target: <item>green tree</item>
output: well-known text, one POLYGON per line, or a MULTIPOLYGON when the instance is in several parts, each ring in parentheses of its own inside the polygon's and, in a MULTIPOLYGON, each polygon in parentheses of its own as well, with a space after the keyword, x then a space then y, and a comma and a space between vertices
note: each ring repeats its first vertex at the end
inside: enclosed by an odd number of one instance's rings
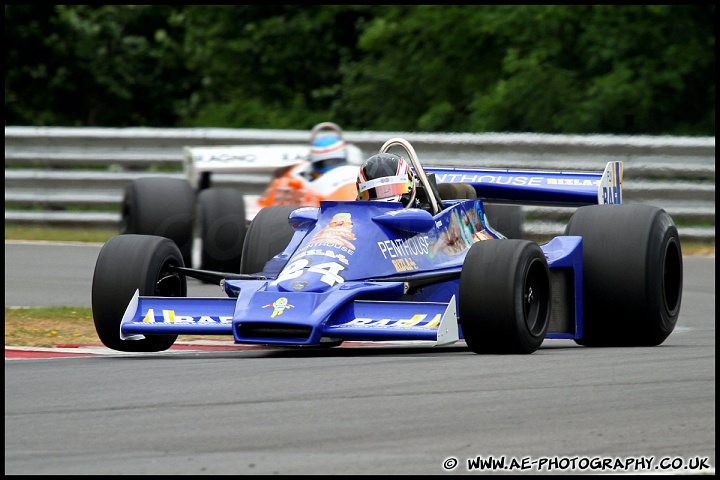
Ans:
POLYGON ((480 132, 487 131, 573 133, 715 135, 715 5, 534 5, 386 5, 264 5, 67 5, 45 6, 5 5, 6 44, 5 125, 205 127, 306 129, 320 121, 333 120, 349 130, 480 132))
POLYGON ((188 65, 202 77, 203 88, 193 93, 185 114, 185 124, 194 126, 209 125, 243 128, 309 128, 318 122, 328 120, 330 109, 339 96, 341 78, 340 65, 358 56, 356 44, 362 19, 373 14, 373 6, 301 6, 295 5, 273 6, 202 6, 187 6, 182 22, 187 33, 185 47, 188 65))
POLYGON ((570 6, 548 5, 535 6, 497 5, 459 6, 390 6, 367 26, 358 43, 365 53, 359 61, 344 65, 342 114, 347 117, 352 110, 357 128, 432 131, 499 131, 560 133, 693 134, 714 135, 714 61, 715 55, 714 6, 570 6))
POLYGON ((497 6, 421 5, 417 6, 387 6, 365 29, 358 43, 365 53, 358 61, 343 64, 343 98, 338 107, 340 116, 351 120, 356 127, 373 130, 426 131, 469 131, 468 118, 470 105, 476 92, 489 90, 500 75, 502 55, 496 40, 486 29, 496 15, 497 6))
POLYGON ((111 126, 168 126, 177 122, 176 102, 183 100, 189 91, 197 88, 198 81, 190 76, 178 49, 179 39, 173 40, 173 36, 183 38, 184 32, 172 29, 167 21, 177 14, 176 7, 107 5, 103 6, 67 5, 43 6, 5 5, 6 65, 6 125, 111 126))
POLYGON ((493 88, 476 95, 472 105, 471 128, 478 129, 563 133, 688 134, 694 131, 714 135, 714 6, 682 6, 678 5, 646 6, 596 6, 543 6, 513 10, 493 24, 496 36, 506 31, 516 33, 502 42, 508 46, 503 64, 503 74, 493 88))

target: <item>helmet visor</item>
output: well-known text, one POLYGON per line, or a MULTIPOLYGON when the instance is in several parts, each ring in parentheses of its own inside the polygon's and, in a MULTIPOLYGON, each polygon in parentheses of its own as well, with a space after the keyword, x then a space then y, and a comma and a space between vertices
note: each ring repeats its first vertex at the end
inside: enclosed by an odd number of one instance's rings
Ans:
POLYGON ((312 162, 312 166, 315 172, 320 173, 326 173, 330 170, 340 165, 347 163, 346 159, 343 157, 338 157, 334 158, 330 158, 312 162))
POLYGON ((407 174, 395 176, 383 177, 363 182, 358 185, 358 200, 379 200, 391 197, 396 197, 399 199, 399 195, 407 194, 410 190, 411 184, 407 174))

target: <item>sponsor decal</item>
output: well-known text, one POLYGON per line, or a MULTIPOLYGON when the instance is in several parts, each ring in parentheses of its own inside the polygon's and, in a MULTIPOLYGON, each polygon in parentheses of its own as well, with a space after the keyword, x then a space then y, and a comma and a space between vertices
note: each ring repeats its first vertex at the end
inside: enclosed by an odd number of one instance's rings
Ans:
POLYGON ((550 178, 535 176, 496 174, 498 175, 482 174, 458 173, 436 173, 436 178, 438 183, 485 183, 502 185, 523 186, 557 185, 580 186, 598 186, 599 181, 587 179, 550 178))
POLYGON ((275 317, 282 314, 286 309, 294 308, 294 305, 288 303, 287 297, 281 297, 271 304, 265 305, 261 308, 274 308, 271 315, 271 319, 275 317))
POLYGON ((393 259, 392 262, 397 272, 402 272, 407 271, 418 270, 419 268, 415 261, 411 258, 402 258, 398 259, 393 259))
POLYGON ((236 153, 226 153, 194 154, 193 158, 196 163, 208 163, 212 162, 223 163, 257 163, 263 160, 278 158, 284 162, 293 163, 299 163, 305 160, 306 158, 304 153, 289 151, 280 152, 276 151, 264 151, 262 157, 257 154, 253 153, 240 154, 236 153))
POLYGON ((492 239, 494 238, 487 230, 484 221, 484 214, 480 201, 475 202, 475 208, 467 209, 459 207, 454 207, 447 217, 449 219, 447 227, 439 232, 439 236, 437 241, 431 243, 429 250, 429 258, 434 258, 440 254, 451 256, 459 255, 467 251, 475 242, 492 239))
MULTIPOLYGON (((315 242, 312 246, 331 247, 336 248, 342 251, 349 256, 351 256, 355 253, 355 249, 354 245, 349 248, 343 245, 339 245, 338 242, 319 243, 315 242)), ((305 248, 307 247, 303 247, 303 249, 305 248)), ((300 254, 295 254, 298 255, 300 254)))
POLYGON ((252 154, 241 155, 231 154, 209 154, 211 155, 197 157, 197 162, 218 162, 229 163, 240 162, 253 163, 258 159, 256 155, 252 154))
POLYGON ((308 250, 299 253, 294 256, 294 259, 298 259, 307 256, 323 256, 335 259, 343 264, 348 265, 349 263, 346 256, 342 253, 337 253, 331 250, 314 249, 308 250))
POLYGON ((442 314, 437 314, 427 321, 427 314, 416 314, 408 319, 388 319, 356 318, 339 326, 352 326, 375 327, 397 327, 401 328, 406 327, 419 327, 437 329, 438 326, 442 317, 442 314))
POLYGON ((607 166, 600 184, 599 197, 599 203, 606 204, 617 204, 622 203, 622 194, 621 187, 623 174, 621 162, 612 162, 607 166))
POLYGON ((499 174, 495 175, 481 174, 437 173, 436 178, 438 183, 491 183, 505 185, 528 186, 537 186, 542 185, 545 179, 544 177, 506 175, 499 174))
POLYGON ((376 242, 385 259, 389 258, 397 258, 403 256, 420 256, 427 255, 429 251, 429 240, 427 236, 418 236, 405 239, 399 238, 376 242))
POLYGON ((274 203, 277 205, 306 205, 312 203, 310 192, 302 188, 297 189, 290 186, 277 186, 274 193, 272 192, 272 188, 267 188, 263 195, 263 198, 268 198, 272 195, 274 198, 274 203))
POLYGON ((572 179, 547 179, 547 185, 556 185, 579 186, 598 186, 599 181, 588 180, 572 179))
POLYGON ((345 212, 335 214, 329 223, 317 232, 313 237, 306 245, 306 247, 314 245, 324 245, 328 246, 341 247, 346 251, 354 251, 355 247, 352 241, 356 240, 356 235, 352 232, 353 224, 350 213, 345 212))
POLYGON ((218 323, 222 324, 231 323, 232 320, 232 316, 222 316, 218 317, 206 316, 205 315, 197 317, 188 315, 179 315, 173 310, 162 310, 162 319, 158 322, 156 319, 154 309, 150 308, 146 313, 142 321, 144 323, 161 323, 184 324, 197 324, 218 323))

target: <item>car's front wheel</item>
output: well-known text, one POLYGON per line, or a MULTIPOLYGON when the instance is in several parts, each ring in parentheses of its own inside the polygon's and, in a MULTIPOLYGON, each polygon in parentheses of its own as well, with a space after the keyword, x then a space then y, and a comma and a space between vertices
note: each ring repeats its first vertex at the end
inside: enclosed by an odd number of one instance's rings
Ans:
POLYGON ((458 305, 459 322, 468 348, 477 353, 514 354, 531 354, 539 348, 545 337, 549 326, 551 306, 551 288, 548 264, 543 252, 537 244, 526 240, 509 239, 483 241, 473 244, 464 261, 460 279, 458 305))
POLYGON ((129 352, 151 352, 168 350, 175 341, 178 335, 146 335, 144 339, 136 340, 123 340, 120 335, 120 327, 123 315, 137 289, 140 296, 185 297, 187 293, 186 277, 171 270, 173 266, 184 266, 182 255, 176 244, 169 238, 154 236, 127 234, 113 237, 105 243, 100 252, 94 269, 91 298, 94 322, 97 334, 104 345, 115 350, 129 352))

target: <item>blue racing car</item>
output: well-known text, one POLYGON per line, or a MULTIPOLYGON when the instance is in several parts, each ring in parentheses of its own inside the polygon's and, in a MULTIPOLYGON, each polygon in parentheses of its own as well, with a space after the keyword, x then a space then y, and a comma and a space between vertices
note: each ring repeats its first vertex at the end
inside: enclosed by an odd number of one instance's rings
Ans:
POLYGON ((680 311, 683 276, 681 245, 676 226, 662 207, 622 203, 622 162, 610 162, 601 173, 515 170, 483 170, 422 167, 412 145, 403 138, 392 138, 381 147, 380 154, 399 148, 408 156, 416 180, 418 205, 408 209, 398 202, 354 201, 323 201, 319 207, 274 206, 261 209, 248 228, 237 274, 187 268, 176 244, 167 238, 147 235, 119 235, 106 242, 97 258, 92 285, 92 308, 97 334, 106 347, 125 352, 166 351, 180 335, 228 335, 235 343, 295 347, 332 347, 347 341, 422 341, 443 347, 462 340, 475 353, 528 354, 535 352, 546 338, 565 339, 587 346, 659 346, 673 331, 680 311), (508 236, 486 220, 484 202, 577 207, 562 234, 543 244, 508 236), (187 297, 187 276, 220 285, 222 297, 187 297))

